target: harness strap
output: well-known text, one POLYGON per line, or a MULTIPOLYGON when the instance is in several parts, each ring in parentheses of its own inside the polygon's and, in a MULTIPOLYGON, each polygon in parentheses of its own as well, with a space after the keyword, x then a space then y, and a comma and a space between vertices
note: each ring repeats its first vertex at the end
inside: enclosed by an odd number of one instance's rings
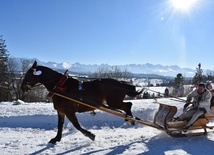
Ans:
MULTIPOLYGON (((55 91, 54 90, 59 89, 57 90, 63 91, 63 92, 67 90, 67 87, 64 86, 63 88, 63 86, 67 80, 68 78, 68 70, 66 70, 64 74, 59 80, 56 84, 53 89, 53 92, 55 91)), ((51 91, 48 96, 51 98, 54 96, 54 92, 53 94, 51 91)))
POLYGON ((83 83, 82 81, 79 81, 78 87, 79 95, 79 99, 82 100, 82 95, 83 85, 82 87, 83 83))

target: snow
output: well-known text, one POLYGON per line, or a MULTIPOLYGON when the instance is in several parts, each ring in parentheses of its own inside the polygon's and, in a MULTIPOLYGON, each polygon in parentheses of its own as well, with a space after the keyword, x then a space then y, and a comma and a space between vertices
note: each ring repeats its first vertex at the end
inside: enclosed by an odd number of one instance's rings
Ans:
MULTIPOLYGON (((48 144, 48 141, 52 138, 56 136, 57 128, 57 117, 56 112, 53 107, 52 103, 27 103, 20 101, 18 102, 22 104, 15 104, 12 102, 0 102, 0 149, 2 155, 7 155, 11 154, 15 155, 34 154, 82 154, 87 155, 92 154, 101 155, 105 154, 112 155, 118 154, 129 155, 139 154, 176 155, 183 155, 192 154, 196 155, 209 154, 213 154, 214 133, 210 132, 204 136, 179 138, 173 138, 169 136, 164 132, 151 127, 145 126, 141 124, 137 124, 133 126, 124 122, 124 120, 115 116, 97 110, 95 116, 93 116, 89 113, 76 114, 82 126, 96 135, 95 141, 92 141, 77 130, 72 125, 68 120, 66 120, 62 138, 62 140, 55 145, 48 144)), ((181 109, 184 103, 174 101, 169 98, 161 98, 156 101, 152 99, 136 100, 132 100, 133 104, 133 108, 132 109, 133 115, 146 120, 152 121, 155 113, 157 110, 159 105, 157 102, 178 106, 178 114, 181 113, 181 109)))
POLYGON ((63 62, 62 64, 63 68, 67 69, 71 68, 71 64, 67 62, 63 62))

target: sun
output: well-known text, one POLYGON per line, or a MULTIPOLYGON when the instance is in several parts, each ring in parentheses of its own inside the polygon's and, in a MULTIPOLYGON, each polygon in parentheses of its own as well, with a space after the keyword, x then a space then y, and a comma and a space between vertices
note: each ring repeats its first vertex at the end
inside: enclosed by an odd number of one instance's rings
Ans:
POLYGON ((178 10, 185 11, 189 11, 193 6, 196 2, 198 0, 171 0, 171 3, 174 8, 178 10))

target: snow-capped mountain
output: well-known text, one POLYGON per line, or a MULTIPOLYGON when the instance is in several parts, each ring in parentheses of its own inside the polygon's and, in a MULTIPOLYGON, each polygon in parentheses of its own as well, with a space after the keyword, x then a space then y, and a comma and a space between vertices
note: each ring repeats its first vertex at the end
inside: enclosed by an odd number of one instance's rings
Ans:
MULTIPOLYGON (((144 64, 132 64, 122 65, 118 65, 116 66, 122 70, 125 70, 132 73, 139 74, 155 74, 163 76, 170 76, 174 77, 179 73, 186 77, 193 77, 195 74, 195 69, 186 68, 182 68, 176 65, 168 66, 164 66, 159 64, 155 65, 153 64, 148 63, 144 64)), ((81 64, 77 62, 72 64, 73 63, 67 62, 58 63, 54 62, 43 62, 37 59, 30 59, 30 61, 38 60, 37 61, 39 65, 41 65, 49 67, 53 69, 60 70, 65 70, 67 69, 72 72, 81 73, 92 73, 98 71, 98 69, 103 68, 108 68, 113 66, 106 64, 99 64, 101 65, 95 64, 81 64)), ((204 70, 203 69, 204 73, 211 72, 210 70, 204 70)))
MULTIPOLYGON (((164 76, 170 76, 175 77, 178 73, 182 73, 183 76, 188 77, 193 77, 195 74, 195 69, 186 68, 182 68, 176 65, 168 66, 164 66, 159 64, 155 65, 153 64, 148 63, 144 64, 132 64, 122 65, 118 65, 116 66, 122 70, 125 70, 132 73, 141 74, 156 74, 164 76)), ((67 69, 70 71, 80 73, 92 73, 98 71, 98 69, 103 68, 108 68, 113 66, 106 64, 99 64, 101 65, 95 64, 81 64, 77 62, 72 64, 73 63, 65 62, 60 63, 50 62, 42 62, 38 60, 38 64, 42 65, 55 69, 65 70, 67 69)))

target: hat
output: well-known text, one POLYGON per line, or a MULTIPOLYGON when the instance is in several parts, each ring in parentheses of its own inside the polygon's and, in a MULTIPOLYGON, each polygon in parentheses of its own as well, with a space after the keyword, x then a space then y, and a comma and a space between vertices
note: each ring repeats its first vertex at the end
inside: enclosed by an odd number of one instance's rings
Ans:
POLYGON ((200 81, 199 86, 201 86, 205 87, 205 85, 202 81, 201 83, 200 81))

